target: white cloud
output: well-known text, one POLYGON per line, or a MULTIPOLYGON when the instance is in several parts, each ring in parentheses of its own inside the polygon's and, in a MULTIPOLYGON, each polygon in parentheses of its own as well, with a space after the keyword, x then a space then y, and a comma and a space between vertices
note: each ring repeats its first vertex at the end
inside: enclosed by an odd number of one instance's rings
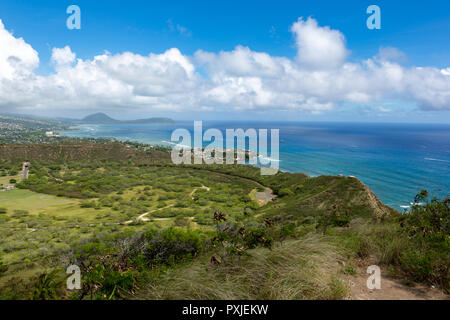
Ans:
POLYGON ((0 18, 0 79, 6 79, 11 80, 28 76, 39 64, 38 53, 28 44, 21 38, 15 38, 12 33, 7 31, 4 26, 0 18))
POLYGON ((207 65, 209 70, 213 74, 226 73, 237 76, 248 76, 271 77, 275 77, 284 71, 283 66, 284 64, 289 62, 288 59, 282 58, 274 58, 267 54, 267 53, 251 51, 248 47, 237 46, 234 51, 225 52, 221 52, 218 54, 210 53, 200 50, 195 53, 195 57, 198 63, 203 65, 207 65))
POLYGON ((76 54, 72 52, 70 47, 68 46, 63 47, 65 48, 53 48, 52 51, 51 61, 57 68, 60 67, 66 67, 72 65, 75 60, 76 56, 76 54))
POLYGON ((418 67, 407 70, 404 81, 407 88, 408 98, 418 102, 421 108, 427 110, 450 110, 450 75, 445 73, 445 69, 441 70, 429 67, 425 68, 420 68, 418 67))
POLYGON ((381 47, 380 46, 378 55, 380 59, 386 61, 405 62, 407 59, 406 54, 394 47, 381 47))
POLYGON ((332 30, 328 27, 319 27, 317 22, 314 18, 309 18, 305 21, 301 18, 291 26, 291 31, 295 34, 298 51, 298 61, 308 68, 330 68, 342 66, 348 54, 345 44, 345 38, 343 34, 336 30, 332 30))
POLYGON ((300 19, 292 25, 291 29, 296 39, 298 53, 296 59, 272 56, 264 52, 256 52, 247 47, 237 46, 234 50, 215 53, 198 50, 192 58, 184 55, 175 47, 161 54, 142 55, 129 52, 113 55, 107 52, 89 59, 77 59, 69 46, 53 49, 51 60, 56 72, 47 76, 38 75, 33 70, 40 64, 37 52, 21 38, 16 38, 0 24, 0 111, 13 109, 52 110, 119 108, 125 110, 129 109, 154 110, 182 110, 186 111, 209 110, 301 110, 319 113, 337 108, 345 102, 367 104, 384 99, 397 99, 416 103, 425 110, 450 110, 450 68, 443 69, 420 67, 405 68, 396 62, 402 55, 396 48, 382 49, 372 58, 358 63, 346 61, 348 53, 343 35, 338 31, 319 26, 313 18, 305 20, 300 19))

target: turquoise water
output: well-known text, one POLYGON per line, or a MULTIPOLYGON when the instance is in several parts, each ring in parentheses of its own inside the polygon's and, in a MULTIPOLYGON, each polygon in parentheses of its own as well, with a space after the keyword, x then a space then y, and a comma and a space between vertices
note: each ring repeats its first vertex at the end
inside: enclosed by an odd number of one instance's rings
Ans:
MULTIPOLYGON (((410 204, 416 193, 422 189, 428 190, 432 194, 442 198, 450 195, 450 125, 424 124, 381 124, 341 123, 245 122, 205 121, 202 129, 217 128, 225 134, 225 129, 271 128, 280 129, 280 168, 285 171, 306 173, 312 177, 325 174, 355 176, 368 185, 383 202, 399 210, 410 204)), ((171 134, 174 129, 185 128, 192 132, 194 122, 177 122, 173 124, 131 125, 127 124, 111 125, 81 125, 60 134, 73 137, 111 137, 121 140, 132 140, 150 144, 169 145, 171 134)))

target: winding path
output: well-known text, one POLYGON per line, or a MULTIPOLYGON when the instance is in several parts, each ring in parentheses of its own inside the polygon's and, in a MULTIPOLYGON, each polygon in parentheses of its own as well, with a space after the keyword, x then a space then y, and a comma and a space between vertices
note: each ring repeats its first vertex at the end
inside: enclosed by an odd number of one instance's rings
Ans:
MULTIPOLYGON (((172 207, 175 205, 173 204, 167 206, 149 211, 140 215, 136 218, 136 221, 141 221, 146 222, 150 220, 150 219, 146 217, 148 215, 155 212, 172 207)), ((194 199, 193 194, 199 189, 204 189, 208 191, 210 190, 210 188, 203 185, 200 187, 196 187, 191 191, 189 195, 192 198, 190 199, 194 199)), ((129 224, 133 222, 135 220, 131 220, 124 222, 124 224, 129 224)))
POLYGON ((210 191, 210 188, 203 185, 200 187, 195 187, 189 195, 193 201, 194 199, 194 197, 193 196, 195 192, 199 189, 204 189, 208 191, 210 191))
MULTIPOLYGON (((174 206, 174 204, 173 204, 160 208, 149 211, 143 214, 142 214, 136 218, 136 221, 142 221, 146 222, 150 220, 149 218, 146 218, 147 215, 161 210, 169 208, 174 206)), ((129 224, 133 222, 133 220, 129 220, 129 221, 124 222, 124 224, 129 224)))

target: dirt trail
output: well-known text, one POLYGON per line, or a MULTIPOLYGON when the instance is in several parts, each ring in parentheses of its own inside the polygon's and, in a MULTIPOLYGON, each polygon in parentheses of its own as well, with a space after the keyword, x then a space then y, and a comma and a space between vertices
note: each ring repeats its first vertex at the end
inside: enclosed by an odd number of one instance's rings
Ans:
POLYGON ((352 300, 449 300, 449 296, 443 293, 440 289, 420 284, 415 284, 413 287, 403 284, 398 280, 383 274, 387 273, 381 268, 381 289, 375 289, 371 290, 367 288, 367 280, 370 275, 361 270, 356 276, 348 276, 347 280, 350 288, 352 300))
MULTIPOLYGON (((172 204, 161 208, 160 208, 152 210, 143 214, 142 214, 135 219, 138 221, 143 221, 145 222, 151 220, 148 218, 146 218, 147 215, 155 212, 158 211, 169 208, 175 206, 172 204)), ((124 222, 124 224, 129 224, 133 222, 133 220, 129 220, 129 221, 124 222)))
MULTIPOLYGON (((146 216, 152 213, 169 208, 174 206, 174 204, 172 204, 170 205, 149 211, 140 215, 136 218, 136 221, 141 221, 146 222, 150 220, 149 218, 146 218, 146 216)), ((203 185, 200 187, 196 187, 190 192, 189 196, 193 199, 193 194, 199 189, 204 189, 208 191, 210 190, 210 188, 203 185)), ((133 222, 133 220, 129 220, 129 221, 124 222, 124 224, 129 224, 133 222)))
POLYGON ((194 197, 193 196, 195 192, 199 189, 204 189, 208 191, 210 191, 210 188, 203 185, 200 187, 195 187, 189 195, 193 201, 194 199, 194 197))

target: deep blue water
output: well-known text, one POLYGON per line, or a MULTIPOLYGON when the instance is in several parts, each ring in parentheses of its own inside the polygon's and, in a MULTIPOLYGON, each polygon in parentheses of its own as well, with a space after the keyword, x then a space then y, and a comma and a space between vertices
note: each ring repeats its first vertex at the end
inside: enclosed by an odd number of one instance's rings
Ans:
MULTIPOLYGON (((312 177, 325 174, 355 176, 368 185, 383 202, 401 211, 401 206, 409 205, 418 191, 424 189, 441 198, 450 195, 450 125, 426 124, 389 124, 345 123, 243 122, 203 121, 203 131, 209 128, 218 128, 225 134, 225 129, 248 128, 275 128, 280 130, 280 168, 285 171, 306 173, 312 177)), ((74 130, 61 132, 65 135, 75 137, 113 137, 120 140, 132 140, 152 144, 168 145, 173 130, 179 128, 193 129, 193 121, 170 124, 135 125, 124 124, 116 125, 82 125, 74 127, 74 130)))

